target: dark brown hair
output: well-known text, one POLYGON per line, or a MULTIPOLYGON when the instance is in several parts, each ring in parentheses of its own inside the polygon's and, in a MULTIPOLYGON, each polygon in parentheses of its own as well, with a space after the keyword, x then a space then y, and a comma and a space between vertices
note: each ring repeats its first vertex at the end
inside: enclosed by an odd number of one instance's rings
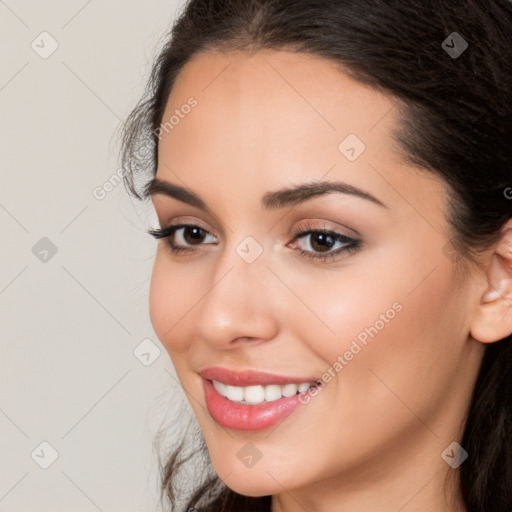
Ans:
MULTIPOLYGON (((451 196, 449 216, 453 232, 452 242, 462 261, 474 261, 479 252, 495 243, 512 214, 511 186, 512 176, 512 2, 505 0, 189 0, 184 6, 156 59, 145 94, 124 125, 121 155, 126 189, 138 199, 148 198, 144 191, 140 193, 136 182, 145 183, 156 173, 158 153, 158 131, 168 99, 177 76, 184 65, 201 52, 216 51, 254 51, 268 49, 302 52, 341 64, 353 78, 394 96, 399 102, 402 121, 395 135, 406 161, 442 178, 449 186, 451 196), (448 50, 455 46, 454 37, 468 42, 468 48, 459 56, 448 50)), ((460 468, 460 490, 469 512, 512 512, 512 340, 510 336, 487 347, 471 401, 461 444, 470 455, 460 468)), ((242 496, 229 489, 214 475, 206 474, 182 510, 222 511, 226 512, 271 511, 271 496, 257 498, 242 496)), ((178 446, 170 455, 162 471, 162 490, 176 511, 178 487, 176 475, 188 458, 180 456, 182 446, 178 446)), ((201 438, 200 449, 205 454, 206 448, 201 438)))

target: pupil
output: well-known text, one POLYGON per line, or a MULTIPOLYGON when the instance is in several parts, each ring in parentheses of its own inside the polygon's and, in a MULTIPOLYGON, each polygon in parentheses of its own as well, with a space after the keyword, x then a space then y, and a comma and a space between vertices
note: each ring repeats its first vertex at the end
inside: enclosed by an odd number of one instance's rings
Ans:
POLYGON ((192 242, 196 241, 200 241, 204 236, 204 234, 203 230, 199 228, 194 227, 192 228, 187 228, 185 231, 184 237, 187 241, 188 242, 192 241, 192 242), (188 237, 187 235, 193 234, 192 237, 188 237), (190 238, 191 240, 188 239, 190 238))
MULTIPOLYGON (((331 235, 323 233, 316 233, 318 234, 314 234, 313 239, 320 242, 319 247, 320 251, 324 250, 329 250, 332 246, 333 242, 333 238, 331 235), (331 242, 326 244, 326 242, 327 238, 331 242)), ((316 249, 315 245, 317 244, 315 243, 311 243, 312 247, 316 249)))

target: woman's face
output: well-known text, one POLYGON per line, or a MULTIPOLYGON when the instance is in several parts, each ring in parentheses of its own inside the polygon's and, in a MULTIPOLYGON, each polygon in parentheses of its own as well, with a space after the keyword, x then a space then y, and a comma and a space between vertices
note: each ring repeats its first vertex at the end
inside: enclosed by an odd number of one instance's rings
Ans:
MULTIPOLYGON (((440 453, 459 436, 466 404, 482 354, 482 345, 469 336, 470 311, 475 308, 475 281, 471 276, 461 283, 452 256, 444 185, 431 174, 422 172, 401 161, 392 135, 398 116, 395 100, 350 79, 332 64, 311 56, 264 50, 253 55, 213 53, 196 57, 180 73, 167 105, 160 136, 157 179, 191 191, 201 202, 156 191, 151 197, 161 226, 189 224, 193 228, 179 229, 168 239, 160 240, 151 281, 150 316, 156 333, 167 350, 203 432, 215 470, 228 486, 240 493, 254 496, 292 492, 297 498, 352 486, 362 478, 374 484, 409 473, 425 484, 438 470, 450 471, 440 453), (289 398, 287 414, 275 415, 286 397, 259 405, 235 403, 218 395, 199 373, 212 366, 240 372, 249 370, 281 376, 297 383, 322 381, 319 391, 289 398), (316 183, 316 195, 275 193, 316 183), (321 194, 321 183, 341 183, 337 191, 321 194), (172 253, 167 240, 186 251, 172 253)), ((251 385, 278 383, 258 377, 251 385)), ((250 399, 256 401, 261 388, 254 388, 250 399)), ((412 496, 419 488, 406 491, 412 496)))

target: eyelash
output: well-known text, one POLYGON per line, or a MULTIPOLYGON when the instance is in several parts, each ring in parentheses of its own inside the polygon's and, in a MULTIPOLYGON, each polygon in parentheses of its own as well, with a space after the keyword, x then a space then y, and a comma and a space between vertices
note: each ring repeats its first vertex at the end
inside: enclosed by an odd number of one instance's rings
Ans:
MULTIPOLYGON (((300 249, 298 250, 301 256, 314 260, 318 260, 325 262, 335 259, 337 255, 345 254, 349 255, 359 250, 362 246, 362 242, 326 228, 322 229, 309 224, 307 224, 293 231, 293 241, 300 239, 313 234, 321 234, 330 236, 336 242, 345 242, 345 246, 336 250, 325 253, 317 253, 300 249)), ((189 224, 180 224, 156 229, 151 229, 146 232, 157 239, 166 239, 166 243, 173 254, 186 253, 193 252, 195 249, 188 248, 174 245, 171 241, 172 235, 181 228, 197 228, 207 234, 211 233, 197 225, 189 224)))

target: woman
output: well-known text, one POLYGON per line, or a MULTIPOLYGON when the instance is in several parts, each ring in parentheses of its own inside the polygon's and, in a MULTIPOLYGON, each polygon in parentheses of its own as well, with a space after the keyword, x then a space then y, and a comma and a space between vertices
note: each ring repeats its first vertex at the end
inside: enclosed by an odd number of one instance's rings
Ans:
MULTIPOLYGON (((202 432, 201 446, 211 461, 215 476, 204 475, 181 510, 237 511, 423 511, 510 512, 512 508, 512 345, 512 3, 508 0, 425 1, 373 0, 191 0, 186 4, 154 66, 146 94, 125 123, 123 156, 127 189, 139 199, 151 198, 161 226, 149 232, 160 240, 151 279, 150 316, 156 333, 168 352, 202 432), (144 181, 143 190, 136 190, 135 179, 144 181)), ((166 461, 162 488, 175 508, 185 497, 178 478, 185 460, 177 448, 166 461)))

